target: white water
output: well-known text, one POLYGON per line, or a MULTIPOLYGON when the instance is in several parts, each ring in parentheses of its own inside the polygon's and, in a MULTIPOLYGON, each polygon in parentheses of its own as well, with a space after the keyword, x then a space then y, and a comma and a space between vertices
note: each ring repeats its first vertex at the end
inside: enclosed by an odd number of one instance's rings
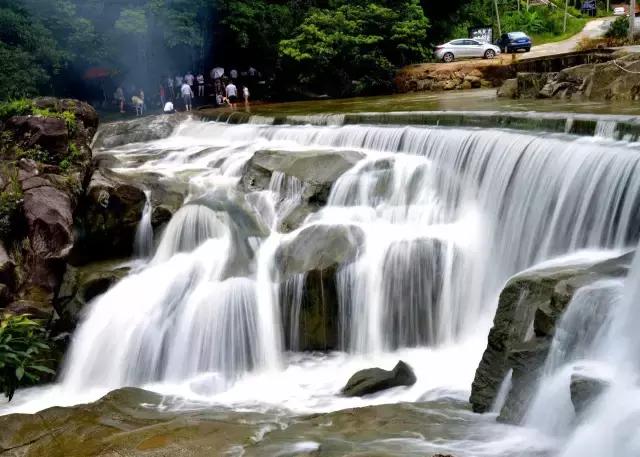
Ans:
POLYGON ((230 125, 187 121, 169 139, 123 147, 113 151, 125 164, 121 173, 155 172, 190 185, 189 203, 172 218, 148 267, 126 278, 94 302, 74 338, 60 384, 49 389, 18 393, 11 411, 35 411, 52 404, 71 404, 92 399, 113 388, 135 384, 188 399, 186 407, 205 402, 253 409, 286 408, 296 412, 327 411, 367 404, 417 400, 444 390, 465 397, 484 348, 500 288, 510 276, 537 263, 580 250, 622 249, 636 242, 640 188, 640 152, 635 145, 560 135, 535 135, 509 131, 406 127, 230 125), (308 150, 359 150, 366 157, 334 184, 327 207, 308 218, 305 224, 353 225, 365 233, 356 261, 338 271, 341 353, 303 356, 283 352, 286 331, 295 349, 295 332, 281 325, 283 313, 294 328, 299 314, 302 275, 280 278, 275 264, 278 247, 299 235, 277 233, 278 224, 299 204, 304 188, 300 180, 275 173, 267 190, 245 195, 236 190, 245 163, 259 149, 308 150), (412 365, 419 379, 415 387, 395 389, 369 399, 347 399, 335 395, 354 371, 371 366, 391 368, 400 357, 412 365), (236 204, 233 211, 199 202, 214 194, 236 204), (238 212, 265 229, 264 237, 247 229, 238 212), (142 165, 127 162, 143 156, 147 159, 142 165), (284 281, 291 290, 282 294, 280 282, 284 281))
POLYGON ((154 244, 154 237, 152 223, 152 205, 150 199, 150 191, 146 190, 145 193, 146 200, 141 219, 136 231, 134 245, 134 254, 137 259, 145 260, 149 258, 153 255, 154 244))
POLYGON ((636 255, 631 270, 625 282, 621 297, 617 305, 617 309, 601 332, 601 336, 592 345, 604 366, 605 378, 610 385, 590 408, 585 417, 573 433, 562 453, 562 457, 594 457, 602 455, 614 455, 618 457, 634 457, 640 455, 640 387, 638 383, 640 376, 640 360, 638 356, 640 349, 640 307, 637 302, 640 295, 640 255, 636 255))

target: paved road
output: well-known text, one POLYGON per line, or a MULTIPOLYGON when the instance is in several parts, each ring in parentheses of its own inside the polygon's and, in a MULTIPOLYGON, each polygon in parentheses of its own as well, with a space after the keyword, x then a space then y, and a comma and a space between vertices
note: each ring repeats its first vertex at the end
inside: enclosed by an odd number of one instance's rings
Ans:
POLYGON ((613 17, 595 19, 587 23, 581 32, 565 40, 541 45, 537 46, 533 46, 529 53, 523 53, 518 55, 518 59, 525 59, 559 54, 568 53, 574 51, 580 41, 584 38, 598 38, 603 36, 607 32, 612 22, 617 18, 613 17))

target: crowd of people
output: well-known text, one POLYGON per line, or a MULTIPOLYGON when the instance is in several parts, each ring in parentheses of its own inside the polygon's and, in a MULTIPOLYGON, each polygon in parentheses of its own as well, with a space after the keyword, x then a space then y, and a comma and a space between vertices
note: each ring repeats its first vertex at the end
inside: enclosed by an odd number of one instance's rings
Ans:
MULTIPOLYGON (((202 72, 195 74, 189 70, 185 75, 179 74, 175 76, 166 75, 158 85, 157 100, 152 100, 152 104, 161 108, 164 113, 173 113, 177 111, 190 112, 194 106, 213 105, 219 107, 227 106, 233 110, 237 109, 239 103, 243 103, 245 108, 249 111, 250 103, 250 95, 249 84, 258 84, 260 75, 253 67, 249 67, 247 71, 239 72, 235 69, 230 70, 228 76, 223 68, 217 67, 211 70, 207 76, 202 72)), ((143 115, 147 110, 147 104, 144 91, 131 86, 125 89, 121 84, 115 91, 114 98, 121 113, 125 112, 127 108, 134 109, 137 117, 143 115)))

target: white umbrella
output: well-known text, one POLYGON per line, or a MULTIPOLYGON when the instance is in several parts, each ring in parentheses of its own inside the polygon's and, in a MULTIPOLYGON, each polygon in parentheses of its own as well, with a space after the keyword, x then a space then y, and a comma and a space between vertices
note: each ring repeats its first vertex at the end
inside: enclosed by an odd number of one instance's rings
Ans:
POLYGON ((211 75, 213 79, 217 79, 222 77, 224 74, 224 68, 220 67, 216 67, 211 70, 211 75))

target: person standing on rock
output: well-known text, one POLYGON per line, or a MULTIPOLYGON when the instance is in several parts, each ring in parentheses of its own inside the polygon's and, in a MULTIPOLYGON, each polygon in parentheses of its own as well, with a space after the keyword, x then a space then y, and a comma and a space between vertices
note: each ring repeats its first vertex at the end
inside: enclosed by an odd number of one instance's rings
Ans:
POLYGON ((161 106, 164 106, 166 102, 166 93, 165 88, 163 84, 160 84, 159 89, 159 94, 160 98, 161 106))
POLYGON ((204 76, 201 71, 197 76, 196 78, 198 90, 198 97, 204 97, 205 95, 205 81, 204 76))
POLYGON ((243 96, 245 108, 248 112, 249 108, 249 100, 250 94, 249 90, 247 86, 243 86, 243 96))
POLYGON ((174 80, 172 77, 168 76, 167 79, 167 85, 168 95, 170 96, 171 100, 174 100, 175 98, 174 84, 174 80))
POLYGON ((233 82, 234 81, 230 81, 225 90, 226 92, 226 96, 233 110, 234 109, 236 108, 237 99, 238 95, 237 88, 233 82))
POLYGON ((186 111, 191 111, 192 107, 192 100, 194 96, 194 94, 190 86, 185 82, 184 82, 181 88, 181 92, 186 111))
POLYGON ((190 71, 185 75, 184 80, 192 89, 193 90, 194 81, 194 77, 191 71, 190 71))
POLYGON ((120 113, 125 113, 124 107, 125 101, 124 91, 123 90, 121 86, 119 86, 116 90, 114 97, 118 103, 120 109, 120 113))

